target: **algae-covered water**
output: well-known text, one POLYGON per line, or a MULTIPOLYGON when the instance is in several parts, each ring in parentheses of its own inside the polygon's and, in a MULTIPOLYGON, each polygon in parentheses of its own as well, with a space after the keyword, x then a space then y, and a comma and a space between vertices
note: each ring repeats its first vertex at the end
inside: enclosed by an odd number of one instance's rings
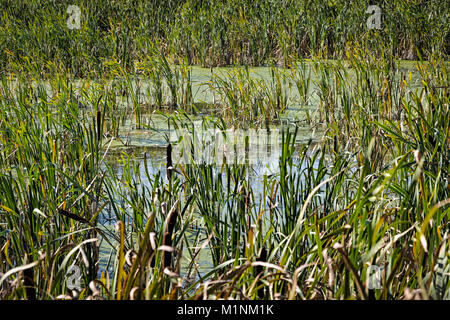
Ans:
MULTIPOLYGON (((159 173, 164 177, 166 162, 166 146, 173 136, 174 128, 168 125, 167 116, 151 110, 142 110, 141 117, 143 126, 137 128, 135 120, 129 116, 121 123, 118 138, 109 143, 109 161, 116 169, 120 176, 122 166, 119 160, 125 155, 138 164, 140 169, 140 181, 145 184, 149 182, 145 174, 144 168, 146 165, 151 175, 159 173)), ((270 131, 279 130, 294 123, 298 126, 297 144, 301 145, 309 141, 321 143, 326 127, 310 125, 306 118, 307 113, 313 116, 319 109, 319 96, 317 82, 311 71, 311 83, 308 100, 303 104, 299 102, 299 94, 296 88, 292 83, 284 82, 283 87, 286 91, 288 98, 288 104, 286 109, 282 114, 278 123, 270 125, 270 131)), ((225 76, 233 69, 227 68, 217 68, 213 69, 193 67, 191 78, 193 85, 193 95, 195 104, 213 105, 217 98, 210 89, 209 83, 214 75, 225 76)), ((277 172, 279 154, 273 144, 265 157, 265 163, 253 164, 249 180, 254 191, 258 194, 258 191, 262 192, 261 181, 265 175, 277 172)), ((201 250, 195 260, 197 273, 202 275, 210 271, 213 266, 210 255, 208 250, 201 250)), ((412 63, 400 63, 399 74, 411 76, 410 89, 421 86, 416 75, 412 63)), ((268 67, 248 68, 252 77, 270 82, 272 69, 268 67)), ((101 249, 100 271, 106 268, 110 255, 115 251, 106 242, 102 242, 101 249)), ((189 114, 189 118, 200 128, 205 117, 215 118, 214 113, 206 111, 189 114)), ((183 276, 191 266, 192 260, 188 253, 188 248, 184 247, 181 265, 183 276)), ((192 241, 190 249, 194 251, 200 243, 194 243, 195 235, 204 231, 194 227, 186 232, 188 241, 192 241)), ((147 98, 145 94, 146 88, 149 84, 141 79, 133 84, 140 87, 141 96, 139 101, 144 103, 147 98)), ((127 108, 128 100, 124 99, 117 104, 122 108, 127 108)), ((203 238, 208 237, 204 233, 203 238)), ((78 86, 82 87, 81 81, 78 86)))

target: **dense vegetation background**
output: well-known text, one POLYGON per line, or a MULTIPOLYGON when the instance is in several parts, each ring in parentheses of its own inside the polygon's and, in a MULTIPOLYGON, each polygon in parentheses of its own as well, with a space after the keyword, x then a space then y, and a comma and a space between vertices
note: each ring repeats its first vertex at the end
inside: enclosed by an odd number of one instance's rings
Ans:
POLYGON ((44 61, 54 61, 68 67, 74 74, 81 75, 88 71, 102 72, 102 59, 116 58, 124 67, 132 67, 134 61, 143 59, 155 46, 165 54, 177 59, 186 59, 188 63, 209 66, 240 64, 257 65, 277 63, 282 64, 288 63, 293 58, 317 56, 328 58, 341 58, 349 47, 364 46, 380 54, 385 53, 393 58, 417 60, 420 56, 426 59, 435 52, 449 53, 449 1, 413 1, 407 0, 385 1, 340 0, 330 1, 308 0, 240 0, 218 1, 183 0, 149 1, 126 0, 122 1, 100 0, 85 1, 75 0, 54 1, 26 0, 9 1, 1 0, 0 5, 0 64, 2 69, 8 69, 11 65, 29 59, 45 69, 44 61), (382 30, 368 30, 366 23, 371 14, 365 12, 370 4, 377 4, 382 10, 382 30), (81 28, 72 30, 67 27, 68 5, 78 5, 81 10, 81 28))

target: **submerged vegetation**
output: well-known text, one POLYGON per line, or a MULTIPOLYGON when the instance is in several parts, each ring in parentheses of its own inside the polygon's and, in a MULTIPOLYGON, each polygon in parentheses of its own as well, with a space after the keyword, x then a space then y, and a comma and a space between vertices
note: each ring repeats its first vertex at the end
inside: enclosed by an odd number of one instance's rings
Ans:
POLYGON ((385 2, 385 30, 360 33, 364 26, 366 4, 361 1, 226 1, 184 1, 155 2, 109 1, 79 3, 86 16, 79 31, 65 29, 67 2, 19 1, 2 5, 1 32, 11 35, 0 46, 0 295, 2 299, 450 299, 450 134, 448 32, 442 7, 433 1, 408 5, 403 1, 385 2), (266 132, 280 131, 280 141, 267 149, 280 148, 273 167, 264 170, 244 162, 207 162, 177 163, 174 150, 180 142, 170 138, 170 131, 180 127, 194 134, 199 127, 219 129, 256 129, 266 132), (156 132, 165 136, 162 162, 154 164, 149 148, 137 156, 138 144, 129 140, 130 131, 149 136, 156 132), (244 64, 233 68, 203 70, 202 81, 195 81, 194 63, 210 66, 244 64), (271 64, 263 76, 247 65, 271 64), (302 137, 303 129, 321 133, 320 140, 302 137), (379 282, 373 286, 372 270, 379 270, 379 282), (398 58, 419 58, 405 66, 398 58), (274 66, 273 61, 282 62, 283 68, 274 66))

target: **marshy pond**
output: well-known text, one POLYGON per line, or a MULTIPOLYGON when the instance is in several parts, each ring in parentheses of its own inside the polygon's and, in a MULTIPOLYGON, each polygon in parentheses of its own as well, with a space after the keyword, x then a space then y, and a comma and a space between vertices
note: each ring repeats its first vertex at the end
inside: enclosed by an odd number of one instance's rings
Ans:
MULTIPOLYGON (((2 115, 2 210, 12 216, 1 222, 1 238, 15 237, 15 223, 24 220, 30 227, 16 235, 39 244, 33 266, 53 269, 53 278, 42 284, 50 293, 54 282, 60 285, 62 298, 75 295, 100 297, 155 298, 293 298, 367 297, 371 266, 383 266, 385 287, 377 288, 376 295, 381 298, 404 289, 405 283, 393 274, 415 272, 404 254, 409 252, 422 261, 427 250, 434 250, 436 259, 446 259, 449 209, 445 207, 448 196, 448 63, 397 62, 393 65, 375 59, 356 57, 350 61, 302 60, 288 68, 268 67, 206 68, 146 63, 137 66, 134 74, 125 73, 118 64, 111 63, 111 77, 103 79, 73 79, 61 73, 46 81, 17 77, 3 77, 0 88, 2 115), (70 277, 75 282, 66 282, 68 271, 79 271, 70 277), (205 138, 207 142, 190 140, 195 135, 205 138), (427 228, 431 218, 437 227, 427 228), (45 251, 52 257, 49 268, 45 251)), ((426 268, 426 278, 435 277, 433 268, 426 268)), ((430 286, 430 295, 440 294, 434 286, 430 286)))
MULTIPOLYGON (((151 186, 148 175, 153 176, 157 173, 164 177, 166 172, 166 148, 169 140, 173 145, 178 137, 175 129, 169 125, 166 114, 155 113, 155 109, 142 110, 139 129, 131 112, 122 122, 116 140, 109 143, 108 163, 116 170, 119 178, 123 172, 123 162, 124 153, 139 169, 133 173, 140 177, 133 177, 140 185, 151 186)), ((287 127, 295 125, 298 131, 295 141, 296 150, 300 150, 300 146, 307 144, 314 145, 324 143, 324 133, 326 126, 317 122, 320 105, 320 86, 316 83, 320 78, 315 76, 310 62, 307 69, 310 76, 307 101, 301 102, 299 90, 294 81, 287 79, 282 84, 288 103, 277 121, 262 130, 281 131, 287 127)), ((215 76, 231 78, 237 68, 209 68, 193 67, 190 79, 193 87, 193 103, 197 108, 194 113, 187 113, 195 128, 202 129, 202 119, 206 117, 214 119, 218 99, 217 94, 210 87, 211 79, 215 76)), ((251 165, 247 173, 247 180, 251 188, 255 193, 255 203, 260 204, 264 191, 264 178, 276 174, 279 169, 278 164, 281 151, 272 144, 281 144, 281 136, 277 136, 278 141, 269 145, 263 162, 251 165)), ((397 78, 408 75, 412 81, 408 84, 408 89, 416 89, 420 87, 420 77, 412 62, 399 62, 397 78)), ((199 275, 204 275, 211 271, 214 266, 211 260, 211 256, 207 250, 202 250, 196 260, 196 271, 199 275)), ((260 81, 270 82, 273 76, 273 68, 265 67, 247 68, 251 78, 260 81)), ((147 93, 151 84, 141 79, 132 83, 133 90, 140 94, 138 101, 144 105, 151 105, 147 93)), ((187 228, 186 233, 187 244, 192 244, 191 250, 197 249, 195 240, 200 234, 207 239, 206 229, 199 229, 197 221, 187 228)), ((100 272, 107 268, 111 254, 115 254, 115 248, 103 241, 100 250, 100 272)), ((187 248, 183 248, 181 267, 182 276, 191 275, 193 267, 187 248)), ((117 103, 121 109, 132 110, 126 97, 117 103)), ((111 212, 105 213, 105 223, 112 225, 116 222, 111 212)), ((350 69, 351 77, 346 85, 353 86, 355 79, 350 69)), ((74 87, 84 87, 80 81, 74 81, 74 87)), ((220 174, 220 164, 215 164, 217 172, 216 174, 220 174)), ((213 128, 218 129, 213 125, 207 124, 205 130, 213 128)), ((318 167, 317 162, 312 166, 318 167)), ((201 217, 196 214, 196 219, 201 217)), ((252 157, 251 153, 246 156, 252 157)), ((109 269, 114 270, 111 265, 109 269)), ((300 170, 305 169, 300 166, 300 170)), ((294 158, 298 157, 297 153, 294 158)))

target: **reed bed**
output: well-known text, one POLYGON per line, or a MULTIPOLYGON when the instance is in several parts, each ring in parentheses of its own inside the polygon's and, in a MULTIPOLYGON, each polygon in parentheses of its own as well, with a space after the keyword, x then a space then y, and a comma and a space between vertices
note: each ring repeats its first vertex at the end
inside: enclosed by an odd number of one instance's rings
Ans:
POLYGON ((251 1, 247 0, 211 1, 204 2, 193 0, 155 2, 151 1, 58 1, 20 0, 13 3, 5 1, 1 2, 0 34, 8 35, 0 45, 0 58, 2 70, 9 70, 15 64, 22 64, 29 60, 36 63, 41 72, 48 73, 45 62, 51 60, 64 66, 77 76, 95 75, 101 77, 106 71, 102 62, 106 59, 115 59, 128 71, 133 71, 135 62, 141 61, 152 52, 155 43, 164 54, 176 60, 205 66, 290 64, 293 59, 317 57, 343 59, 347 49, 361 44, 380 55, 386 52, 394 59, 428 59, 434 52, 442 52, 448 56, 448 15, 443 4, 437 1, 382 1, 378 3, 382 11, 382 30, 367 30, 366 23, 370 16, 366 11, 369 5, 368 1, 320 1, 316 0, 251 1), (81 9, 80 29, 67 29, 68 5, 76 5, 81 9))
MULTIPOLYGON (((284 127, 277 173, 254 178, 251 166, 237 163, 217 164, 176 164, 172 159, 172 141, 166 149, 166 173, 150 173, 148 159, 137 163, 124 153, 120 162, 121 169, 107 160, 114 134, 121 117, 133 118, 140 99, 131 99, 132 112, 121 111, 114 106, 116 88, 121 88, 132 98, 135 88, 126 74, 97 86, 87 81, 76 91, 63 73, 47 84, 18 76, 15 80, 3 76, 1 83, 1 182, 0 209, 1 271, 0 287, 2 299, 218 299, 394 299, 413 298, 448 299, 450 290, 449 273, 449 126, 448 63, 438 58, 417 65, 420 86, 414 89, 408 83, 409 75, 362 50, 349 52, 346 64, 314 60, 311 64, 320 113, 310 120, 328 127, 321 143, 297 146, 295 125, 284 127), (383 266, 382 287, 369 290, 369 270, 372 265, 383 266), (67 273, 74 265, 79 268, 81 285, 78 289, 68 288, 67 273), (209 251, 211 270, 205 273, 197 268, 200 251, 209 251), (110 250, 107 263, 101 266, 99 249, 106 246, 110 250), (259 179, 259 190, 255 191, 255 179, 259 179)), ((280 111, 276 105, 285 95, 277 84, 281 76, 275 70, 270 84, 251 79, 245 69, 238 69, 225 76, 212 79, 213 89, 228 94, 223 110, 242 110, 250 115, 262 93, 261 106, 280 111), (245 90, 238 88, 241 82, 246 85, 245 90)), ((283 72, 283 76, 303 90, 299 103, 311 94, 308 80, 301 76, 307 69, 283 72)), ((191 128, 180 103, 168 117, 173 126, 191 128)), ((241 115, 232 113, 229 117, 235 128, 248 122, 237 122, 241 115)), ((227 128, 227 121, 210 120, 217 128, 227 128)), ((168 89, 169 101, 180 102, 168 89)))
POLYGON ((447 25, 438 2, 410 4, 400 1, 385 3, 385 30, 361 32, 366 4, 361 1, 296 2, 200 1, 166 1, 164 4, 102 1, 77 3, 89 19, 82 19, 82 29, 72 32, 65 29, 65 2, 18 1, 1 7, 0 31, 10 34, 0 49, 0 299, 305 299, 434 299, 450 299, 450 187, 450 109, 447 25), (182 141, 169 138, 169 130, 185 130, 193 136, 199 128, 222 130, 257 129, 267 133, 277 128, 281 133, 275 171, 256 176, 257 167, 243 161, 177 163, 176 150, 182 141), (166 134, 163 167, 154 166, 147 152, 139 159, 116 146, 134 148, 124 137, 129 129, 142 133, 161 131, 166 134), (203 83, 214 96, 213 103, 197 102, 191 68, 194 63, 211 66, 241 64, 218 74, 213 68, 210 80, 203 83), (321 128, 322 139, 299 144, 300 131, 305 124, 311 129, 321 128), (306 120, 283 122, 283 115, 294 107, 306 112, 306 120), (248 66, 265 64, 271 65, 267 79, 255 76, 248 66), (403 68, 396 58, 417 58, 412 70, 403 68), (382 270, 377 287, 370 286, 373 267, 382 270), (153 124, 157 115, 167 121, 167 129, 153 124), (426 28, 422 25, 430 15, 436 19, 426 28), (390 45, 387 53, 383 44, 388 38, 390 45))

